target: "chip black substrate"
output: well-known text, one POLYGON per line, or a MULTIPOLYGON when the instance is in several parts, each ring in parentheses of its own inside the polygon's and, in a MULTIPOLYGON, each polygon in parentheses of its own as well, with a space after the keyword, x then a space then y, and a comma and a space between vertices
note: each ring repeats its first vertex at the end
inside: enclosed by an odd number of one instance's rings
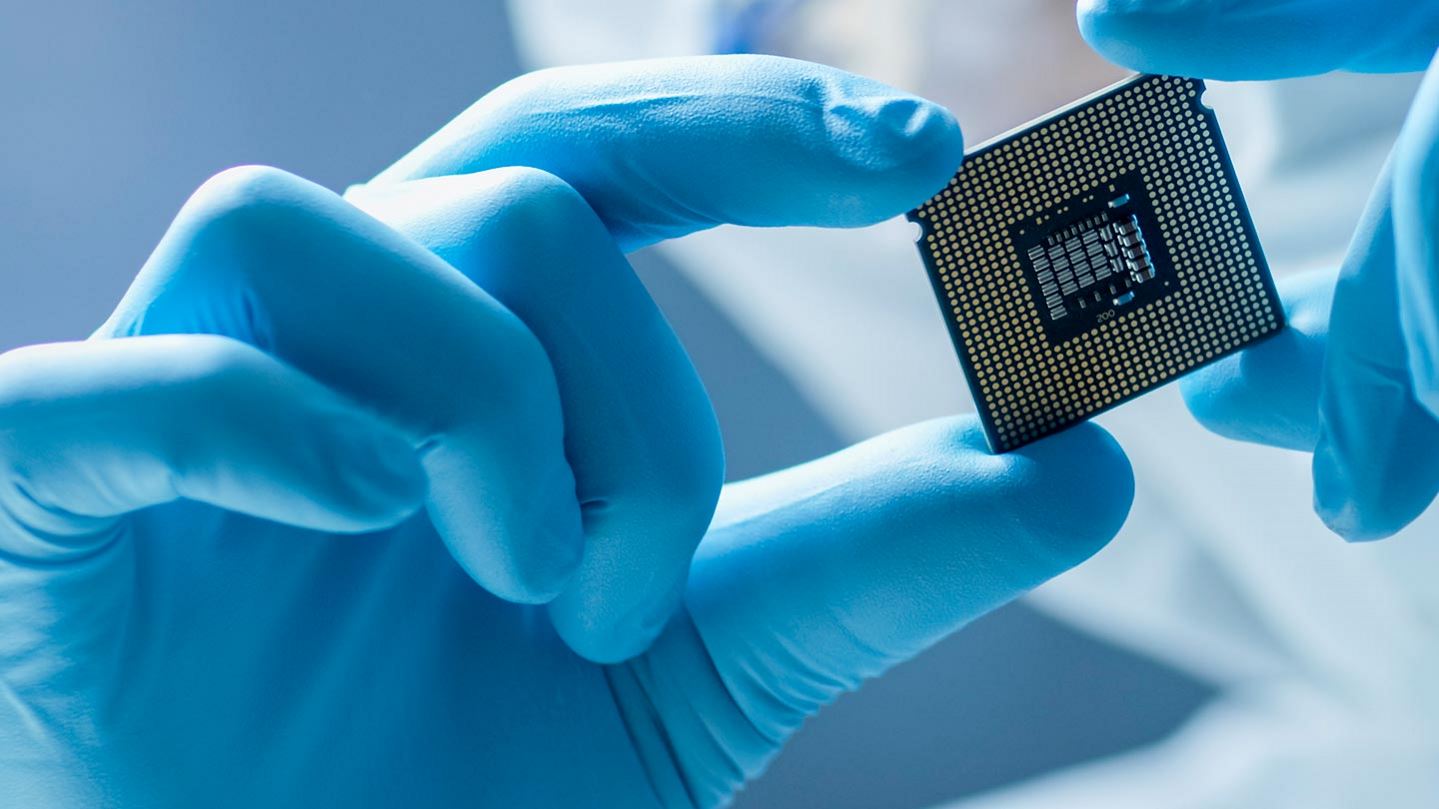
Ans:
POLYGON ((920 250, 945 316, 993 451, 1005 452, 1077 423, 1283 329, 1283 313, 1213 111, 1201 102, 1205 84, 1199 79, 1138 75, 971 151, 947 188, 908 215, 921 226, 920 250))

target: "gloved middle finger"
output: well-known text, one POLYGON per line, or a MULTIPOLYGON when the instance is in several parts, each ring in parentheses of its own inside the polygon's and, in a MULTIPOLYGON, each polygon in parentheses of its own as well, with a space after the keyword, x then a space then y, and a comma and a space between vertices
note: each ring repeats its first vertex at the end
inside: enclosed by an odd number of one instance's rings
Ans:
POLYGON ((352 192, 350 200, 453 265, 520 317, 545 348, 558 380, 564 420, 566 453, 575 475, 585 534, 584 556, 574 580, 549 608, 554 625, 573 649, 596 661, 618 661, 641 652, 661 629, 680 598, 693 551, 708 526, 723 480, 723 455, 719 429, 707 395, 683 348, 598 217, 576 191, 554 176, 532 168, 506 168, 471 174, 430 178, 352 192))

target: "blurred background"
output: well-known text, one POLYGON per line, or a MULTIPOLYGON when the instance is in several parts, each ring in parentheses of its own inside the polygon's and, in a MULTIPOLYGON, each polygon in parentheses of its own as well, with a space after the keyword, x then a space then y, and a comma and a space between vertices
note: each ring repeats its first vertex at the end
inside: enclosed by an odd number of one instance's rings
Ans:
MULTIPOLYGON (((156 0, 141 5, 77 0, 67 3, 7 4, 0 23, 0 347, 82 338, 104 318, 190 191, 223 167, 246 163, 274 164, 337 190, 371 176, 498 83, 534 65, 674 53, 733 51, 777 52, 833 63, 936 98, 956 111, 972 144, 1125 75, 1091 54, 1077 36, 1072 5, 1062 0, 604 3, 480 0, 361 0, 340 4, 263 0, 220 5, 156 0)), ((925 807, 1020 783, 1047 772, 1122 756, 1164 740, 1213 704, 1236 670, 1214 662, 1248 658, 1224 645, 1154 654, 1181 633, 1155 620, 1136 630, 1106 630, 1116 615, 1154 612, 1141 601, 1085 611, 1137 568, 1116 550, 1110 577, 1002 610, 820 714, 736 807, 925 807)), ((802 233, 746 237, 723 233, 636 255, 635 264, 687 344, 712 394, 725 431, 731 477, 745 477, 813 457, 900 422, 967 408, 967 395, 914 251, 883 228, 853 238, 802 233), (870 288, 890 314, 858 332, 872 346, 849 366, 809 349, 805 334, 782 334, 767 325, 766 312, 818 277, 843 279, 851 291, 870 288), (888 400, 851 394, 846 381, 895 391, 888 400)), ((1264 481, 1299 468, 1297 460, 1265 461, 1271 454, 1209 449, 1170 457, 1215 469, 1255 463, 1264 481)), ((1247 600, 1201 587, 1185 590, 1170 613, 1187 624, 1185 604, 1246 627, 1225 599, 1247 600)), ((1353 167, 1360 197, 1320 212, 1338 220, 1342 240, 1382 148, 1353 167)), ((1313 239, 1292 237, 1276 216, 1260 232, 1314 261, 1313 239)), ((1238 155, 1249 142, 1256 177, 1271 141, 1231 130, 1238 155)), ((1124 542, 1161 547, 1165 509, 1150 505, 1149 535, 1124 542)), ((1141 410, 1166 422, 1181 418, 1172 394, 1141 410)), ((1378 93, 1401 111, 1406 84, 1378 93)), ((818 300, 813 307, 843 314, 853 302, 818 300)), ((1249 522, 1246 529, 1273 538, 1275 522, 1249 522)), ((1201 554, 1169 562, 1194 567, 1208 564, 1201 554)))

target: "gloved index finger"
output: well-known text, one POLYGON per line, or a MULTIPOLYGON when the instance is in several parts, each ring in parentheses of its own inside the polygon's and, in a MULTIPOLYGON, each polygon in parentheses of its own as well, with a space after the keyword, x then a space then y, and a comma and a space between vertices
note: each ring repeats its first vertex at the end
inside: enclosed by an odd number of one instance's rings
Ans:
POLYGON ((943 107, 878 82, 819 65, 779 57, 742 55, 651 60, 544 70, 522 76, 494 90, 374 179, 372 185, 509 166, 531 166, 560 176, 584 196, 626 251, 724 223, 758 226, 800 225, 850 227, 872 224, 908 210, 943 186, 963 158, 963 140, 957 123, 943 107))
POLYGON ((1112 61, 1136 70, 1230 80, 1273 79, 1317 74, 1337 70, 1368 72, 1403 72, 1423 69, 1439 44, 1439 4, 1407 0, 1105 0, 1079 0, 1078 15, 1081 32, 1095 49, 1112 61))

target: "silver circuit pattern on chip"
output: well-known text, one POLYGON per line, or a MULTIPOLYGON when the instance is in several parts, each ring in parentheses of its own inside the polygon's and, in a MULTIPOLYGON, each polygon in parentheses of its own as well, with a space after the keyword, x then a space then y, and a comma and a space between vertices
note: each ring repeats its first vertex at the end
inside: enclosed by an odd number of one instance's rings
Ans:
POLYGON ((1283 312, 1213 111, 1202 103, 1203 81, 1141 74, 972 150, 946 188, 908 215, 923 230, 919 245, 993 451, 1008 451, 1086 419, 1283 329, 1283 312))

